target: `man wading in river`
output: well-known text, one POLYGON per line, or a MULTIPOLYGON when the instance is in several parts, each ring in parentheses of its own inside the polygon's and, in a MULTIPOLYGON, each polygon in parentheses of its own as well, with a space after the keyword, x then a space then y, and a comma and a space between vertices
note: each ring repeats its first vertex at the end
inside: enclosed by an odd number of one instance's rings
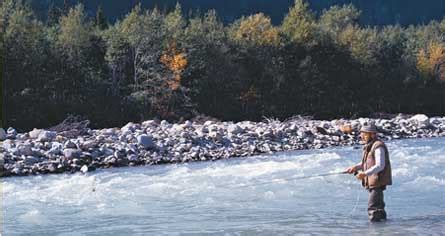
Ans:
POLYGON ((386 186, 392 184, 391 168, 388 150, 385 144, 381 140, 377 139, 377 130, 376 126, 371 124, 372 125, 364 125, 360 130, 360 136, 365 145, 363 149, 362 161, 356 165, 348 168, 345 172, 354 173, 360 170, 364 171, 357 174, 357 178, 362 181, 362 185, 369 191, 368 212, 369 218, 372 222, 377 221, 386 220, 386 213, 384 209, 385 206, 383 192, 386 188, 386 186))

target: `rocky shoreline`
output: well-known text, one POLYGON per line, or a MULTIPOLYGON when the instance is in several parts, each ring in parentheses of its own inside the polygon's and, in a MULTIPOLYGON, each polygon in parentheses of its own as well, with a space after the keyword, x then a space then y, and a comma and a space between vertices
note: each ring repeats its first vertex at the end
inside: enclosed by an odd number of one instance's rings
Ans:
POLYGON ((129 123, 121 128, 97 129, 88 129, 82 135, 75 137, 70 137, 67 132, 61 132, 37 129, 27 133, 18 133, 14 128, 0 129, 0 177, 72 172, 86 172, 101 168, 188 162, 224 159, 284 151, 308 149, 317 149, 335 146, 346 146, 358 144, 359 140, 358 130, 364 123, 371 122, 377 125, 380 132, 379 136, 385 140, 408 138, 424 138, 445 136, 445 117, 429 117, 420 114, 412 116, 400 114, 389 119, 379 119, 361 118, 354 120, 343 119, 328 121, 313 120, 297 117, 285 121, 269 120, 262 122, 219 122, 215 121, 197 122, 186 121, 180 124, 172 124, 165 121, 148 120, 142 123, 129 123))

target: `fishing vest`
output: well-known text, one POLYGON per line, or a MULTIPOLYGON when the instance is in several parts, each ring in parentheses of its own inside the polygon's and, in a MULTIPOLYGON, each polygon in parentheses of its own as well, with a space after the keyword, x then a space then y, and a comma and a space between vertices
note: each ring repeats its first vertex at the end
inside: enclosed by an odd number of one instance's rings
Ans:
POLYGON ((363 148, 362 166, 363 172, 375 165, 375 157, 374 153, 377 148, 382 147, 384 151, 385 161, 385 166, 383 170, 377 173, 370 176, 366 176, 362 181, 362 185, 367 189, 370 189, 380 187, 384 188, 388 185, 392 185, 392 180, 391 167, 388 150, 386 146, 382 141, 378 140, 372 141, 363 148))

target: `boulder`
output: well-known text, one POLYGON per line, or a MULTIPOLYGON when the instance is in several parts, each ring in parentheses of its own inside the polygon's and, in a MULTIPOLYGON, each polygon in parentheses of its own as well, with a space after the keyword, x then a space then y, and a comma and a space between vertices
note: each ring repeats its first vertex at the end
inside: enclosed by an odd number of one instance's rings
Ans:
POLYGON ((124 127, 121 128, 122 133, 123 132, 130 131, 131 133, 135 132, 136 128, 136 125, 132 122, 127 123, 124 127))
POLYGON ((0 141, 2 141, 6 140, 7 136, 7 134, 3 128, 0 128, 0 141))
POLYGON ((29 137, 32 139, 37 139, 39 137, 40 133, 44 131, 45 130, 39 129, 33 129, 33 130, 29 132, 29 137))
POLYGON ((33 155, 33 152, 31 146, 29 145, 21 144, 23 145, 19 145, 17 148, 18 155, 31 156, 33 155))
POLYGON ((14 128, 10 127, 7 129, 7 135, 13 137, 15 137, 17 134, 17 132, 14 128))
POLYGON ((56 137, 57 133, 53 131, 49 131, 43 130, 45 131, 40 132, 38 136, 37 141, 44 142, 49 142, 51 141, 56 137))
POLYGON ((80 158, 81 154, 81 151, 77 149, 69 148, 65 149, 63 151, 64 156, 69 159, 80 158))
POLYGON ((239 125, 235 124, 231 124, 227 129, 228 133, 236 135, 237 134, 239 134, 243 132, 243 130, 239 125))
POLYGON ((142 146, 146 149, 150 149, 155 148, 156 145, 155 144, 151 135, 139 135, 137 138, 138 144, 142 146))
POLYGON ((410 122, 415 124, 419 126, 419 128, 423 128, 429 126, 430 124, 428 116, 427 116, 423 114, 418 114, 416 115, 415 115, 409 119, 410 122))
POLYGON ((353 131, 352 125, 348 124, 340 126, 340 131, 346 134, 351 134, 353 131))

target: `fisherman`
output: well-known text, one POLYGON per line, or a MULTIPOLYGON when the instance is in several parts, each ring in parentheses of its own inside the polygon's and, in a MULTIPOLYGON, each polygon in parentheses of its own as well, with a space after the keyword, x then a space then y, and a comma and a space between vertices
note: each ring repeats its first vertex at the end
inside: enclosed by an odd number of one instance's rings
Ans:
POLYGON ((362 161, 356 165, 346 169, 346 173, 355 173, 360 170, 363 170, 356 175, 357 179, 361 180, 364 188, 369 191, 368 210, 368 214, 370 222, 377 222, 382 220, 386 220, 387 216, 384 208, 385 206, 383 192, 386 188, 386 186, 392 184, 391 168, 388 150, 384 142, 378 139, 377 136, 378 131, 374 124, 365 124, 360 130, 360 136, 365 145, 363 148, 362 161))

